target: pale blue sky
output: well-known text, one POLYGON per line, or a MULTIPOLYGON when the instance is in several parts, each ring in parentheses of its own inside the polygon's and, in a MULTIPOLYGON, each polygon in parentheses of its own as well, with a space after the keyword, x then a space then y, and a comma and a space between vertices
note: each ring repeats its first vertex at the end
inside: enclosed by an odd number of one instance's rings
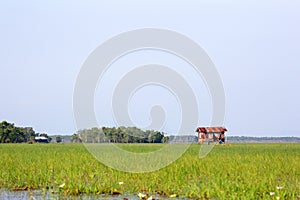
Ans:
MULTIPOLYGON (((72 107, 72 98, 75 81, 81 66, 91 52, 99 45, 111 37, 125 31, 141 28, 149 27, 170 29, 181 33, 189 37, 202 46, 213 61, 223 81, 226 97, 226 114, 225 125, 229 130, 229 135, 274 136, 282 135, 295 136, 300 136, 300 128, 298 124, 300 117, 300 95, 299 90, 300 56, 300 2, 295 0, 245 1, 199 1, 195 0, 183 1, 166 0, 134 1, 16 1, 0 1, 0 56, 1 60, 0 67, 1 71, 0 80, 1 87, 0 110, 0 120, 6 120, 21 126, 33 126, 36 131, 52 134, 71 134, 76 131, 72 107)), ((206 126, 210 115, 206 113, 202 125, 206 126)), ((169 120, 169 126, 176 126, 176 118, 173 125, 169 120)), ((102 123, 113 126, 109 120, 102 123)), ((101 108, 101 101, 97 107, 101 108)), ((138 115, 133 118, 140 119, 138 115)))

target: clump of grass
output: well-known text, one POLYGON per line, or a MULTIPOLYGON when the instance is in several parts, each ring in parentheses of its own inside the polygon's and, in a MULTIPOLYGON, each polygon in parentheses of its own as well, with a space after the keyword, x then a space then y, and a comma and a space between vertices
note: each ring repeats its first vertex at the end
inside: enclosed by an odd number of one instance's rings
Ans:
MULTIPOLYGON (((170 197, 184 197, 202 199, 275 199, 295 199, 300 198, 300 144, 249 144, 217 145, 208 156, 202 159, 198 159, 199 151, 199 145, 193 145, 185 152, 183 156, 169 166, 151 173, 126 173, 109 168, 99 162, 80 144, 36 144, 32 145, 22 144, 1 144, 0 149, 1 154, 0 165, 0 187, 12 190, 41 189, 45 191, 66 195, 95 194, 136 194, 140 193, 147 194, 157 194, 170 197)), ((150 152, 162 148, 162 144, 132 145, 120 145, 124 150, 135 152, 150 152)))

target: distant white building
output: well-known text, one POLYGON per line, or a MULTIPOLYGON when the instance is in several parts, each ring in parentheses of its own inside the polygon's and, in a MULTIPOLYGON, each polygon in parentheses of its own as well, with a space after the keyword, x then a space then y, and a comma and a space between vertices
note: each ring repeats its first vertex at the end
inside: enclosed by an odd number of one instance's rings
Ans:
POLYGON ((49 141, 47 137, 42 136, 38 136, 36 137, 35 138, 35 142, 48 143, 49 141))

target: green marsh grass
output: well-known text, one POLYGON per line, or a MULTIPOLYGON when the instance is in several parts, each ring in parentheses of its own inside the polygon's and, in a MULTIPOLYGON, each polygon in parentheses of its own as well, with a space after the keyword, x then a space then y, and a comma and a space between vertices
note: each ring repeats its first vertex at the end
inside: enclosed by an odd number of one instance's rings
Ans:
MULTIPOLYGON (((200 199, 300 199, 300 144, 240 144, 216 145, 210 153, 203 159, 198 159, 200 145, 192 144, 183 156, 169 166, 154 172, 146 173, 126 173, 109 168, 97 161, 86 149, 83 144, 0 144, 1 155, 0 164, 0 188, 15 190, 39 189, 65 195, 94 194, 131 194, 146 193, 153 194, 157 193, 162 196, 175 196, 200 199)), ((118 144, 119 147, 125 150, 135 152, 150 152, 163 148, 162 144, 118 144)))

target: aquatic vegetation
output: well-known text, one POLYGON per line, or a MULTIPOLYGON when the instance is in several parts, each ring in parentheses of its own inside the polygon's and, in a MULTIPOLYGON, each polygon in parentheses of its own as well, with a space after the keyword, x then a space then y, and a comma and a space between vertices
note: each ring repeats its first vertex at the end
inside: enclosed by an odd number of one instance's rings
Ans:
MULTIPOLYGON (((82 144, 0 144, 1 155, 0 166, 0 187, 12 190, 25 190, 40 189, 44 191, 65 195, 96 194, 108 194, 112 195, 125 194, 131 194, 143 198, 157 195, 169 197, 182 197, 203 199, 300 199, 300 144, 242 144, 216 145, 210 154, 203 159, 199 159, 199 145, 193 145, 185 152, 183 156, 169 166, 150 173, 128 173, 115 170, 105 166, 92 156, 82 144)), ((160 149, 164 144, 118 144, 122 149, 134 152, 150 152, 160 149)))

